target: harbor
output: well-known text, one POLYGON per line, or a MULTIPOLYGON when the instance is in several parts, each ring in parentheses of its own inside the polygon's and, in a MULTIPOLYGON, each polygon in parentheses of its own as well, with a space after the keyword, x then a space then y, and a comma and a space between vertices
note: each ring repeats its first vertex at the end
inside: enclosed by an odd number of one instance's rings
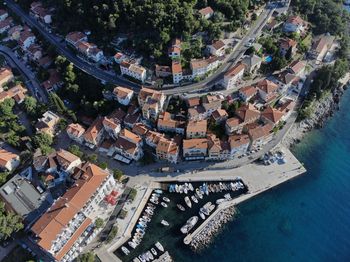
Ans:
MULTIPOLYGON (((194 250, 199 250, 208 245, 226 223, 234 219, 235 207, 242 202, 291 179, 303 174, 306 170, 287 148, 280 148, 284 153, 285 162, 266 165, 262 163, 253 163, 249 165, 231 170, 208 170, 196 173, 185 173, 172 178, 171 176, 158 178, 150 177, 137 177, 143 183, 149 182, 149 187, 142 200, 135 215, 129 223, 128 232, 123 238, 104 249, 103 255, 99 256, 102 261, 136 261, 153 261, 161 257, 152 255, 154 260, 151 260, 149 254, 154 247, 156 241, 161 243, 165 251, 160 256, 168 252, 169 257, 177 248, 183 248, 190 252, 194 250), (194 203, 192 196, 196 194, 196 189, 204 184, 208 186, 213 183, 218 184, 229 184, 237 179, 241 180, 246 190, 233 195, 231 190, 229 200, 216 204, 219 199, 224 199, 228 191, 224 191, 210 194, 202 199, 198 197, 199 203, 194 203), (144 216, 145 209, 152 207, 148 204, 157 206, 153 211, 154 215, 148 224, 142 240, 134 250, 127 244, 135 235, 138 223, 146 222, 139 219, 144 216), (194 189, 186 194, 183 187, 182 193, 169 192, 170 186, 183 185, 192 183, 194 189), (189 219, 197 215, 199 222, 184 235, 180 230, 189 219), (216 207, 203 221, 199 215, 199 210, 209 202, 216 207), (191 201, 193 206, 189 209, 185 200, 186 195, 191 201), (121 250, 122 245, 129 250, 128 256, 121 250), (158 197, 158 204, 150 203, 150 199, 156 200, 154 196, 158 197), (162 190, 163 194, 154 195, 157 188, 162 190), (169 226, 162 225, 162 220, 168 222, 169 226), (184 207, 185 211, 180 210, 177 203, 184 207), (170 202, 163 201, 163 197, 169 198, 170 202), (141 256, 148 252, 148 256, 141 256), (161 203, 167 204, 165 208, 161 203)), ((142 229, 137 231, 142 234, 142 229)))

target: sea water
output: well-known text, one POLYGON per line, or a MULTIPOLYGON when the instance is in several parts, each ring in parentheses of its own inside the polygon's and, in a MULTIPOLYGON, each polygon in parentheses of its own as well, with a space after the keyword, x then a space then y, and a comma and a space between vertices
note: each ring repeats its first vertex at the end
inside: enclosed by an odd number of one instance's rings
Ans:
POLYGON ((215 238, 213 243, 206 249, 198 254, 192 252, 183 247, 174 248, 169 246, 170 253, 176 261, 284 261, 350 261, 350 113, 349 109, 350 99, 350 93, 348 90, 342 98, 340 109, 327 123, 323 129, 310 132, 293 150, 296 156, 304 165, 308 169, 307 173, 296 179, 260 195, 238 206, 239 214, 236 220, 226 225, 224 230, 215 238))

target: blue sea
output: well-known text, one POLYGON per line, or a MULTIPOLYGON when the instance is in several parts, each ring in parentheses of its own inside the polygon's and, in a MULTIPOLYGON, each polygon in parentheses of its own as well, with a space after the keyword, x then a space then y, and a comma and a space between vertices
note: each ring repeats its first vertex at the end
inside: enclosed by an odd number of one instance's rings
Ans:
POLYGON ((350 261, 350 114, 348 105, 350 104, 350 93, 348 90, 343 97, 340 110, 333 118, 329 120, 323 129, 313 131, 292 150, 300 161, 304 164, 308 171, 305 175, 243 203, 239 207, 240 214, 236 220, 226 225, 222 232, 215 239, 211 246, 199 254, 195 254, 185 250, 171 250, 176 261, 266 261, 311 261, 350 261))

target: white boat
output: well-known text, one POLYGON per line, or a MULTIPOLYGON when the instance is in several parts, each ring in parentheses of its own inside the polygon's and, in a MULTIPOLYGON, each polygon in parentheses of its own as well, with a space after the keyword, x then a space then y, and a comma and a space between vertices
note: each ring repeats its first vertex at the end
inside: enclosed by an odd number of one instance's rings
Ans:
POLYGON ((148 252, 146 253, 149 259, 152 260, 154 259, 154 257, 150 251, 146 251, 148 252))
POLYGON ((184 187, 184 193, 187 194, 188 194, 188 191, 187 187, 184 187))
POLYGON ((199 210, 199 214, 202 219, 205 220, 205 215, 200 211, 199 210))
POLYGON ((179 187, 176 183, 175 188, 176 193, 179 193, 179 187))
POLYGON ((143 218, 141 218, 140 217, 139 222, 147 223, 147 221, 143 218))
POLYGON ((179 187, 179 192, 180 194, 184 193, 184 187, 185 186, 181 185, 179 187))
POLYGON ((180 229, 183 234, 186 234, 195 226, 198 221, 198 216, 195 216, 191 217, 191 218, 187 220, 186 224, 180 229))
POLYGON ((161 204, 163 207, 167 207, 169 205, 165 204, 167 203, 161 202, 161 204))
POLYGON ((184 199, 187 206, 190 208, 192 207, 192 204, 190 199, 187 195, 184 199))
POLYGON ((198 203, 198 202, 197 198, 193 195, 192 194, 191 199, 194 203, 198 203))
POLYGON ((161 198, 164 199, 162 200, 169 203, 170 201, 170 199, 166 197, 161 198))
POLYGON ((225 199, 230 200, 232 199, 230 194, 228 193, 224 195, 225 199))
POLYGON ((164 192, 160 189, 156 189, 154 192, 158 194, 162 194, 164 192))
POLYGON ((161 224, 165 226, 169 226, 169 224, 166 220, 162 220, 161 223, 161 224))
POLYGON ((141 217, 147 222, 150 222, 151 220, 149 217, 145 216, 141 217))
POLYGON ((141 222, 139 222, 139 225, 143 226, 145 229, 147 227, 147 223, 141 222))
POLYGON ((146 262, 146 261, 143 257, 143 255, 139 255, 138 258, 141 262, 146 262))
POLYGON ((155 245, 159 251, 164 252, 164 248, 160 242, 157 242, 155 245))
POLYGON ((141 260, 137 257, 136 256, 133 260, 133 262, 141 262, 141 260))
POLYGON ((206 183, 203 184, 203 189, 206 195, 209 195, 209 192, 208 187, 206 183))
POLYGON ((215 209, 215 205, 213 204, 211 205, 210 205, 208 209, 209 213, 209 214, 215 209))
POLYGON ((208 216, 209 214, 210 213, 208 209, 209 209, 209 207, 213 204, 211 202, 207 202, 201 209, 200 207, 200 211, 204 214, 208 216))
POLYGON ((126 247, 122 246, 121 250, 122 250, 125 255, 131 254, 130 253, 130 252, 126 247))
POLYGON ((177 204, 177 206, 181 211, 185 211, 185 209, 181 204, 177 204))
POLYGON ((136 232, 141 234, 144 235, 145 234, 145 230, 141 229, 142 228, 138 228, 137 227, 136 232))
POLYGON ((190 182, 189 185, 189 189, 190 191, 194 191, 194 188, 192 184, 190 182))
POLYGON ((203 197, 203 196, 199 189, 197 187, 196 190, 196 194, 201 200, 203 197))
POLYGON ((157 252, 154 248, 151 248, 151 251, 154 256, 157 256, 158 253, 157 252))
POLYGON ((137 246, 134 242, 130 241, 129 240, 128 244, 131 248, 135 249, 137 246))

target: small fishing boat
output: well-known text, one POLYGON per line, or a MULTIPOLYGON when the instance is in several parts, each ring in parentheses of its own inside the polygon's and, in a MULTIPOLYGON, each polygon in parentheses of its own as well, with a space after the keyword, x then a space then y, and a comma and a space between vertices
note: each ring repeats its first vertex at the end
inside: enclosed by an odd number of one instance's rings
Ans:
POLYGON ((190 182, 189 185, 189 189, 190 191, 194 191, 194 188, 192 184, 190 182))
POLYGON ((224 198, 228 200, 231 200, 232 199, 230 194, 228 193, 224 195, 224 198))
POLYGON ((198 221, 198 217, 196 216, 195 216, 191 217, 191 218, 187 220, 186 224, 182 227, 181 227, 180 231, 184 234, 190 233, 188 232, 195 226, 198 221))
POLYGON ((139 255, 138 258, 141 262, 146 262, 146 261, 143 256, 144 255, 139 255))
POLYGON ((125 255, 131 254, 130 253, 130 252, 126 247, 122 246, 121 250, 122 250, 125 255))
POLYGON ((170 199, 166 197, 161 198, 164 200, 162 201, 169 202, 170 202, 170 199))
POLYGON ((145 216, 141 217, 147 222, 150 222, 151 220, 149 217, 145 216))
POLYGON ((130 241, 129 240, 128 244, 131 248, 135 249, 137 246, 134 242, 130 241))
POLYGON ((149 259, 152 260, 154 259, 154 257, 150 251, 146 251, 148 252, 146 253, 149 259))
POLYGON ((223 198, 219 199, 217 199, 216 202, 217 206, 218 205, 222 203, 227 201, 227 199, 223 198))
POLYGON ((157 256, 157 251, 153 248, 151 248, 151 251, 154 256, 157 256))
POLYGON ((137 227, 136 232, 141 234, 144 235, 145 233, 145 232, 142 228, 138 228, 137 227))
POLYGON ((196 190, 196 194, 201 200, 203 197, 203 196, 199 189, 197 187, 196 190))
POLYGON ((200 217, 204 220, 206 219, 205 215, 200 211, 199 212, 200 217))
POLYGON ((146 228, 147 226, 147 224, 143 222, 139 222, 139 225, 143 226, 143 228, 146 228))
POLYGON ((137 257, 136 256, 133 260, 133 262, 143 262, 137 257))
POLYGON ((181 204, 177 204, 177 206, 181 211, 185 211, 185 209, 181 204))
POLYGON ((162 194, 164 192, 160 189, 157 189, 153 191, 158 194, 162 194))
POLYGON ((161 205, 166 208, 168 205, 166 203, 162 202, 161 201, 161 205))
POLYGON ((191 199, 194 203, 198 203, 198 202, 197 198, 193 195, 192 194, 191 199))
POLYGON ((184 188, 181 184, 179 187, 179 192, 180 194, 184 193, 184 188))
POLYGON ((169 224, 166 220, 162 220, 161 223, 161 224, 165 226, 169 226, 169 224))
POLYGON ((184 187, 183 192, 186 194, 188 194, 188 190, 187 187, 184 187))
POLYGON ((175 188, 176 193, 179 193, 179 187, 176 183, 175 188))
POLYGON ((208 195, 209 195, 209 192, 208 187, 206 183, 203 183, 203 189, 205 194, 208 195))
POLYGON ((159 251, 164 252, 164 248, 160 242, 157 242, 155 245, 159 251))
POLYGON ((192 204, 190 199, 187 195, 184 199, 187 206, 190 208, 192 207, 192 204))

